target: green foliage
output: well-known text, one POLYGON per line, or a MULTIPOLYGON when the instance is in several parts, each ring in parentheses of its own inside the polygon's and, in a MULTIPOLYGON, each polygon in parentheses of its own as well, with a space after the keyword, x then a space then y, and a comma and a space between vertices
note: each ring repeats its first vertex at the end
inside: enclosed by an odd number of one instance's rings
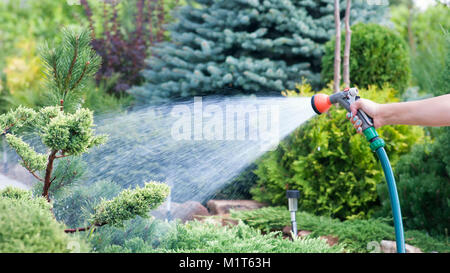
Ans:
POLYGON ((31 147, 18 137, 13 134, 26 125, 32 126, 32 129, 36 130, 42 141, 47 147, 54 151, 59 151, 66 156, 69 155, 79 155, 88 151, 88 149, 106 142, 106 136, 95 136, 93 133, 93 116, 91 111, 86 109, 80 109, 72 114, 61 111, 59 107, 46 107, 37 112, 30 109, 20 108, 13 110, 6 114, 0 115, 0 131, 7 132, 6 137, 7 142, 18 154, 22 160, 22 164, 28 169, 32 171, 41 170, 45 169, 47 162, 47 156, 38 153, 31 147))
MULTIPOLYGON (((382 240, 395 240, 395 235, 394 228, 386 223, 385 219, 373 219, 365 220, 357 219, 342 221, 322 216, 317 216, 306 212, 298 211, 296 214, 298 229, 312 231, 308 237, 316 237, 330 235, 338 237, 341 244, 345 245, 345 252, 370 252, 374 250, 368 244, 372 242, 379 242, 382 240)), ((267 232, 275 230, 280 230, 284 227, 290 224, 290 215, 287 207, 267 207, 265 208, 248 211, 239 210, 230 212, 233 218, 242 220, 243 222, 251 227, 267 232)), ((440 252, 450 252, 450 246, 444 237, 431 237, 422 232, 414 230, 406 230, 405 235, 406 243, 419 247, 422 251, 427 252, 437 251, 440 252)))
POLYGON ((392 9, 391 14, 391 21, 393 22, 395 29, 409 45, 411 53, 412 84, 419 87, 421 91, 429 94, 440 95, 448 93, 448 86, 449 76, 448 68, 450 61, 450 39, 448 33, 450 29, 450 8, 438 2, 435 6, 430 6, 424 11, 413 10, 410 14, 406 6, 399 6, 392 9), (411 19, 410 33, 408 33, 408 21, 410 15, 411 19), (409 34, 411 34, 412 42, 410 39, 409 34))
POLYGON ((87 30, 77 30, 74 28, 67 28, 63 30, 63 40, 61 44, 52 50, 46 45, 41 49, 42 57, 45 67, 45 73, 47 80, 47 84, 52 100, 51 105, 59 104, 62 99, 66 108, 73 109, 79 101, 78 97, 80 93, 85 88, 86 82, 93 78, 101 63, 101 58, 95 52, 90 45, 91 41, 91 36, 87 30))
POLYGON ((19 106, 19 107, 4 114, 0 115, 0 134, 10 133, 14 134, 19 132, 32 124, 33 119, 37 113, 31 109, 19 106))
MULTIPOLYGON (((291 189, 296 189, 300 191, 299 207, 302 210, 321 215, 328 215, 342 219, 356 217, 368 217, 374 212, 374 208, 379 204, 376 186, 384 181, 384 177, 376 156, 372 153, 366 140, 363 136, 356 134, 352 124, 345 118, 346 110, 342 108, 332 107, 328 113, 314 118, 309 121, 280 143, 276 150, 268 153, 261 159, 255 172, 259 179, 257 184, 251 191, 255 200, 280 205, 286 204, 285 191, 287 186, 291 189)), ((409 152, 411 146, 423 138, 423 131, 421 127, 401 126, 385 126, 377 130, 379 134, 386 142, 386 149, 394 167, 398 160, 399 156, 409 152)), ((381 90, 373 86, 366 90, 360 90, 360 96, 382 103, 396 101, 393 88, 385 87, 381 90)))
MULTIPOLYGON (((406 44, 401 37, 392 30, 382 26, 374 24, 356 24, 351 27, 352 33, 351 38, 350 61, 350 78, 352 85, 356 85, 361 88, 365 88, 371 85, 376 85, 381 88, 385 83, 389 83, 393 88, 401 92, 405 90, 408 85, 410 78, 410 62, 408 49, 406 44)), ((334 71, 334 58, 335 38, 325 45, 325 53, 322 59, 322 74, 323 80, 326 84, 333 79, 334 71)), ((341 56, 341 60, 343 60, 344 48, 342 45, 341 56)), ((341 43, 345 44, 345 36, 343 33, 341 43)))
MULTIPOLYGON (((245 93, 281 91, 287 88, 293 88, 296 80, 303 75, 308 78, 315 84, 319 83, 320 62, 316 61, 323 55, 323 45, 334 33, 333 0, 312 1, 272 0, 258 1, 243 1, 239 0, 227 1, 199 0, 177 10, 174 16, 177 21, 169 26, 172 42, 159 44, 153 48, 154 55, 150 58, 148 69, 142 72, 147 81, 144 86, 132 88, 129 92, 137 97, 139 101, 149 101, 174 97, 186 97, 196 95, 245 93)), ((355 2, 352 6, 352 22, 379 20, 381 16, 376 12, 383 12, 385 7, 377 5, 367 5, 361 2, 355 2)))
POLYGON ((176 224, 162 241, 160 247, 154 250, 157 252, 198 252, 202 253, 206 252, 219 253, 262 253, 271 252, 284 253, 288 252, 295 253, 319 253, 342 252, 342 245, 337 245, 330 247, 323 239, 300 239, 292 241, 282 238, 279 232, 264 234, 242 223, 232 227, 223 226, 217 222, 203 222, 193 221, 185 224, 176 224))
POLYGON ((45 46, 42 53, 44 61, 47 84, 49 94, 53 99, 52 105, 36 111, 28 108, 20 107, 5 114, 0 115, 0 132, 6 135, 6 140, 21 158, 21 164, 38 180, 44 182, 43 195, 48 198, 48 190, 56 178, 52 174, 54 159, 86 153, 89 149, 106 142, 106 136, 95 136, 93 129, 93 111, 79 107, 81 102, 78 98, 86 83, 95 73, 100 63, 100 59, 89 45, 90 39, 87 32, 73 29, 64 29, 62 43, 54 49, 45 46), (22 133, 23 129, 27 129, 39 136, 42 142, 50 152, 48 155, 36 152, 34 148, 23 141, 18 135, 22 133), (46 169, 45 178, 41 178, 36 172, 46 169))
MULTIPOLYGON (((399 197, 402 208, 402 215, 404 219, 405 228, 425 230, 433 234, 446 234, 450 228, 449 222, 450 216, 449 200, 450 192, 449 184, 450 180, 450 127, 445 127, 441 129, 441 133, 438 138, 434 143, 428 143, 420 145, 416 145, 410 153, 401 157, 395 169, 396 180, 399 197)), ((384 215, 391 216, 391 210, 388 190, 385 185, 380 185, 379 193, 382 202, 384 215)))
POLYGON ((106 90, 110 89, 110 82, 111 84, 116 81, 115 77, 111 77, 108 81, 102 81, 97 87, 95 81, 87 82, 87 87, 83 94, 83 99, 82 106, 85 108, 91 109, 96 115, 114 112, 119 112, 123 111, 133 103, 133 97, 126 94, 120 94, 115 96, 108 94, 106 90))
POLYGON ((144 217, 148 217, 148 212, 162 204, 165 199, 168 195, 170 190, 166 184, 150 182, 145 184, 143 188, 137 187, 133 190, 128 189, 123 191, 117 196, 111 200, 107 201, 103 201, 95 208, 95 212, 92 216, 92 222, 96 224, 102 224, 106 223, 118 227, 123 226, 123 222, 133 218, 137 215, 144 217))
POLYGON ((21 165, 33 172, 43 170, 47 167, 47 156, 43 154, 40 154, 35 151, 26 143, 20 138, 10 134, 6 134, 6 139, 7 143, 15 150, 22 160, 21 165))
POLYGON ((257 166, 255 163, 253 163, 249 166, 223 188, 214 194, 214 199, 225 199, 229 200, 238 199, 251 199, 250 189, 257 182, 258 177, 253 173, 257 166))
POLYGON ((80 246, 79 250, 83 252, 87 251, 88 247, 86 243, 78 238, 65 234, 63 230, 64 226, 56 221, 53 217, 49 209, 50 205, 43 197, 32 198, 31 193, 21 190, 8 188, 0 192, 0 232, 0 252, 18 252, 22 253, 27 252, 71 252, 71 247, 76 245, 80 246))
POLYGON ((19 201, 30 202, 38 206, 44 210, 49 210, 51 209, 51 205, 49 204, 45 198, 39 197, 33 198, 32 192, 27 190, 19 189, 21 188, 10 187, 6 187, 6 188, 0 191, 0 197, 6 199, 11 199, 12 201, 17 200, 19 201))
POLYGON ((17 42, 26 37, 31 37, 39 42, 59 39, 58 35, 62 27, 75 23, 79 25, 84 23, 79 16, 82 12, 80 5, 68 5, 67 0, 42 0, 38 1, 0 1, 0 28, 2 31, 0 47, 1 51, 0 55, 0 68, 3 63, 1 55, 8 56, 12 54, 17 50, 14 46, 17 42))
POLYGON ((89 225, 88 221, 95 208, 102 200, 102 198, 111 199, 115 197, 121 191, 121 187, 110 181, 102 180, 87 186, 79 183, 67 188, 62 192, 57 195, 54 202, 53 209, 56 219, 65 223, 68 227, 73 228, 89 225))
POLYGON ((97 252, 109 252, 132 253, 138 253, 153 252, 153 249, 160 246, 160 242, 169 231, 172 226, 172 224, 168 222, 154 219, 143 218, 139 216, 131 220, 124 222, 124 227, 118 228, 111 226, 107 226, 99 230, 92 236, 91 243, 97 252))
POLYGON ((41 64, 39 57, 36 52, 36 46, 45 41, 60 41, 61 38, 59 34, 62 28, 71 24, 84 25, 84 20, 80 20, 80 15, 82 12, 80 5, 68 5, 67 1, 61 0, 19 1, 13 1, 0 1, 0 82, 0 112, 5 112, 20 105, 33 108, 46 105, 47 98, 43 94, 46 92, 41 87, 43 80, 41 64))
MULTIPOLYGON (((445 49, 442 51, 444 52, 442 58, 436 57, 434 58, 443 60, 444 64, 440 66, 440 70, 434 78, 433 75, 430 75, 429 79, 434 79, 433 83, 429 90, 433 94, 437 96, 446 94, 450 93, 448 86, 448 82, 450 82, 450 34, 447 30, 444 35, 444 41, 445 49)), ((423 59, 418 61, 419 63, 424 61, 423 59)))
POLYGON ((106 140, 106 136, 94 136, 93 131, 93 116, 92 111, 83 108, 78 110, 73 114, 67 114, 64 112, 59 111, 57 116, 53 117, 44 130, 41 136, 44 144, 53 150, 60 150, 69 155, 80 155, 86 152, 91 148, 103 144, 106 140))
MULTIPOLYGON (((52 186, 50 190, 50 195, 59 198, 65 193, 65 189, 73 185, 77 185, 83 178, 85 174, 86 170, 86 165, 80 157, 69 157, 63 159, 58 162, 53 170, 53 175, 56 179, 52 182, 52 186)), ((33 188, 35 193, 42 194, 43 183, 39 181, 35 184, 33 188)))

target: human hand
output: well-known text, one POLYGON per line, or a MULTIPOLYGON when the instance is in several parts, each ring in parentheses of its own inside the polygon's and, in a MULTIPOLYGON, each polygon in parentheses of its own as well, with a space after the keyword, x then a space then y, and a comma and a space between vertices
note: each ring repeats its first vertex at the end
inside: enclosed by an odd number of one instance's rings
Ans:
POLYGON ((361 129, 362 122, 356 115, 359 109, 363 110, 367 115, 373 118, 375 128, 379 128, 384 124, 380 116, 380 107, 381 105, 369 100, 365 99, 360 99, 350 105, 351 113, 347 113, 346 118, 350 120, 354 126, 357 132, 362 135, 362 127, 361 129))

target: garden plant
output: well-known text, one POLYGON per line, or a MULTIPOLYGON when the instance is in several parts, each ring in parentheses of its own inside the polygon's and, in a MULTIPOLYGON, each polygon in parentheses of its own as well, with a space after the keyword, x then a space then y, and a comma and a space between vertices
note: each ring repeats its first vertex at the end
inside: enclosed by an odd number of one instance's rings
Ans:
MULTIPOLYGON (((0 0, 0 253, 164 253, 144 257, 153 268, 161 263, 165 271, 177 271, 178 261, 188 257, 203 257, 202 253, 220 253, 214 260, 246 252, 243 259, 265 253, 373 253, 398 251, 399 212, 392 212, 392 186, 388 189, 377 154, 372 152, 366 140, 346 118, 346 109, 337 105, 326 112, 317 110, 317 97, 327 98, 347 88, 357 87, 360 97, 382 104, 413 101, 449 94, 450 40, 450 5, 442 0, 412 1, 288 0, 0 0), (269 118, 266 130, 279 133, 271 148, 263 147, 264 125, 269 118), (292 196, 288 207, 287 190, 299 190, 298 211, 292 212, 292 196), (279 110, 263 116, 265 105, 279 110), (162 257, 177 261, 167 263, 162 257)), ((449 253, 450 129, 407 125, 386 125, 376 129, 392 164, 400 203, 406 251, 449 253)), ((103 266, 117 260, 100 261, 103 255, 96 255, 95 263, 103 266)), ((274 270, 281 255, 269 256, 274 270)), ((53 267, 53 263, 40 257, 37 264, 53 267)))
MULTIPOLYGON (((50 203, 52 189, 59 190, 70 185, 53 184, 57 177, 53 171, 55 161, 61 158, 80 155, 94 147, 100 145, 106 141, 106 135, 95 136, 93 129, 93 116, 90 110, 79 107, 79 98, 84 89, 86 80, 96 73, 101 60, 90 45, 90 37, 87 31, 72 29, 64 29, 62 43, 55 48, 43 47, 43 60, 46 66, 47 87, 50 105, 37 111, 28 108, 20 107, 0 116, 1 131, 9 145, 14 149, 21 159, 21 163, 41 184, 40 195, 50 203), (39 153, 19 136, 27 132, 33 132, 39 136, 45 148, 43 153, 39 153)), ((147 217, 149 211, 162 203, 169 192, 167 185, 151 182, 145 184, 143 188, 128 189, 121 192, 111 200, 103 200, 94 209, 88 226, 72 229, 65 229, 65 232, 83 231, 108 224, 118 226, 122 225, 124 220, 133 219, 136 215, 147 217)), ((25 193, 9 194, 11 190, 6 189, 5 194, 15 196, 24 195, 28 198, 21 198, 21 202, 29 201, 31 206, 34 200, 25 193)), ((58 183, 62 183, 67 180, 58 179, 58 183)), ((51 204, 46 207, 40 207, 50 210, 51 204)), ((4 217, 12 217, 10 213, 4 217)), ((7 241, 0 244, 8 244, 7 241)))

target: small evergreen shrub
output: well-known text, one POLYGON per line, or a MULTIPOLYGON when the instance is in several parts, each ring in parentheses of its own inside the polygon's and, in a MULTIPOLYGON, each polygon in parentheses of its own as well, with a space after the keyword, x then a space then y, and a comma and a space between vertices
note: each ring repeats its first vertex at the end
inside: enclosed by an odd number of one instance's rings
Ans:
POLYGON ((88 225, 88 221, 96 206, 104 199, 109 200, 115 197, 123 189, 115 183, 106 180, 102 180, 87 186, 80 183, 78 183, 60 193, 54 198, 53 211, 57 220, 64 223, 71 228, 88 225))
MULTIPOLYGON (((384 175, 376 157, 371 151, 365 138, 357 134, 351 123, 345 118, 346 110, 342 108, 332 107, 328 113, 313 118, 296 130, 286 139, 280 143, 276 150, 268 153, 261 159, 255 172, 259 179, 257 183, 251 190, 254 199, 276 205, 283 205, 287 203, 285 195, 286 188, 300 190, 299 206, 301 210, 321 215, 327 215, 343 219, 354 217, 369 217, 379 203, 376 186, 381 183, 385 183, 384 175)), ((409 152, 411 146, 423 137, 423 128, 410 126, 385 126, 377 130, 380 136, 385 140, 387 152, 393 165, 398 161, 399 156, 409 152)), ((387 86, 382 89, 373 86, 368 89, 360 89, 360 96, 382 103, 398 101, 394 98, 395 91, 387 86)), ((299 87, 302 91, 307 92, 311 88, 299 87)), ((300 93, 304 96, 312 94, 300 93)))
MULTIPOLYGON (((387 82, 395 89, 402 92, 407 88, 410 78, 410 65, 409 52, 406 44, 401 37, 392 30, 382 26, 374 24, 364 24, 360 23, 352 26, 350 57, 350 78, 352 85, 356 85, 361 88, 366 88, 370 85, 376 85, 381 88, 387 82)), ((333 80, 335 38, 325 45, 325 52, 322 58, 322 79, 325 84, 333 80)), ((345 36, 343 33, 341 43, 345 44, 345 36)), ((344 47, 342 47, 341 55, 342 60, 344 47)))
MULTIPOLYGON (((298 229, 312 231, 308 237, 315 237, 331 235, 339 238, 338 242, 345 245, 345 251, 361 253, 375 251, 369 244, 378 243, 382 240, 395 240, 395 235, 394 228, 387 223, 385 219, 371 219, 367 220, 357 219, 342 221, 323 216, 318 216, 299 210, 296 214, 298 229)), ((230 215, 234 218, 242 221, 249 226, 265 232, 277 230, 282 230, 285 226, 290 225, 290 213, 286 207, 266 207, 260 209, 248 211, 238 210, 232 210, 230 215)), ((419 247, 422 251, 427 252, 437 251, 438 252, 450 252, 450 246, 447 242, 445 237, 441 236, 436 237, 432 237, 422 232, 415 230, 405 230, 405 237, 406 243, 419 247)))
POLYGON ((202 222, 194 221, 183 224, 176 224, 162 241, 160 247, 154 250, 157 252, 182 252, 235 253, 268 253, 272 252, 283 253, 319 253, 342 252, 342 246, 338 245, 330 247, 323 239, 300 239, 292 241, 282 238, 279 232, 273 233, 263 234, 258 230, 252 228, 240 222, 237 226, 229 227, 223 226, 219 223, 215 222, 202 222))
POLYGON ((128 189, 124 190, 111 200, 102 202, 94 209, 95 211, 92 217, 92 222, 98 225, 101 225, 105 223, 115 226, 122 227, 124 221, 131 219, 137 216, 148 217, 149 211, 156 208, 163 203, 165 199, 169 194, 170 188, 165 184, 153 182, 146 183, 141 189, 139 186, 132 190, 128 189))
POLYGON ((85 252, 89 249, 87 243, 78 238, 64 233, 64 225, 57 222, 53 217, 50 211, 51 206, 44 197, 33 198, 31 192, 14 188, 6 188, 0 192, 0 253, 11 252, 23 253, 38 252, 63 252, 80 251, 85 252), (76 250, 71 248, 76 246, 76 250))
MULTIPOLYGON (((439 234, 444 235, 450 228, 450 207, 449 209, 450 183, 450 127, 443 127, 437 140, 433 143, 424 144, 415 146, 410 154, 405 155, 401 157, 395 169, 394 173, 396 177, 397 186, 405 228, 425 230, 433 234, 439 234)), ((384 215, 391 216, 391 209, 389 196, 387 186, 381 184, 379 188, 380 198, 382 202, 384 215)))
POLYGON ((169 222, 161 220, 148 218, 137 217, 125 222, 123 227, 106 226, 96 231, 91 237, 90 243, 97 252, 141 253, 148 252, 153 252, 153 249, 160 246, 160 242, 169 231, 172 224, 169 222))

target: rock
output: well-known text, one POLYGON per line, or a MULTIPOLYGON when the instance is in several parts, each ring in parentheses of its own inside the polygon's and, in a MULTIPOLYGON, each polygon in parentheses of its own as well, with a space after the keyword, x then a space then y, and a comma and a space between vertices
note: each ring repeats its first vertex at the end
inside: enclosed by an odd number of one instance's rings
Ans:
POLYGON ((238 225, 239 221, 239 220, 234 219, 228 214, 226 214, 220 217, 221 219, 221 224, 224 226, 234 226, 238 225))
POLYGON ((328 235, 324 236, 320 236, 320 238, 326 240, 329 245, 332 246, 337 244, 339 239, 340 238, 331 235, 328 235))
POLYGON ((287 225, 289 226, 285 226, 282 230, 282 232, 284 235, 288 235, 290 238, 291 234, 291 226, 287 225))
POLYGON ((256 201, 250 200, 209 200, 207 203, 207 207, 212 215, 224 215, 229 213, 230 209, 239 210, 249 210, 258 209, 266 205, 264 205, 264 204, 256 201))
MULTIPOLYGON (((200 219, 205 216, 209 216, 210 215, 207 209, 200 203, 196 201, 189 201, 182 203, 170 202, 170 211, 171 219, 179 219, 183 222, 190 221, 196 219, 200 219)), ((168 207, 168 202, 164 202, 158 209, 152 212, 153 216, 159 219, 166 219, 168 214, 167 215, 168 207)))
POLYGON ((301 230, 298 232, 298 236, 300 237, 304 237, 312 233, 313 232, 305 230, 301 230))
MULTIPOLYGON (((282 231, 284 235, 289 236, 287 237, 291 237, 291 226, 289 225, 287 226, 285 226, 282 231)), ((300 230, 299 232, 298 230, 297 236, 300 237, 304 237, 312 233, 311 231, 304 230, 300 230)))
MULTIPOLYGON (((380 243, 380 249, 382 253, 397 253, 396 242, 394 241, 386 240, 382 240, 380 243)), ((406 253, 423 253, 420 249, 414 246, 407 244, 405 244, 406 253)))

